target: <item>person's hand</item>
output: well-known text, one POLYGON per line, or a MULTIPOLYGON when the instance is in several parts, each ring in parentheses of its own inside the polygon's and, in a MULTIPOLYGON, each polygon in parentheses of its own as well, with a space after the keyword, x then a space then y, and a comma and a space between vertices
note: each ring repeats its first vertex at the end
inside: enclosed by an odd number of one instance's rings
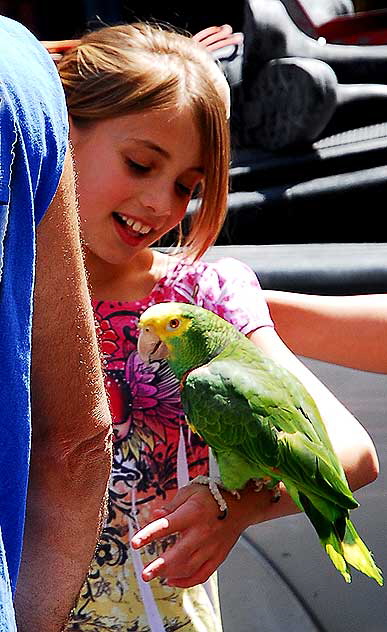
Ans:
POLYGON ((219 520, 219 508, 207 486, 194 484, 183 487, 179 490, 173 500, 162 509, 155 510, 154 515, 155 520, 143 528, 133 536, 131 543, 133 548, 137 549, 149 544, 153 541, 177 533, 178 538, 175 544, 167 549, 162 555, 151 562, 144 569, 142 574, 143 580, 148 581, 158 576, 165 578, 168 584, 182 588, 187 588, 206 581, 224 560, 244 529, 257 520, 257 509, 262 502, 267 505, 270 501, 270 492, 264 491, 257 494, 250 490, 248 498, 244 496, 239 500, 226 492, 220 490, 228 505, 228 516, 223 520, 219 520))
POLYGON ((194 39, 210 51, 215 51, 221 48, 228 46, 238 45, 242 42, 243 36, 241 33, 233 33, 233 28, 229 25, 226 24, 221 26, 212 26, 200 31, 193 36, 194 39))
POLYGON ((55 63, 61 60, 64 53, 68 50, 75 47, 80 43, 80 39, 69 39, 67 40, 53 40, 51 41, 41 40, 41 43, 48 52, 55 63))

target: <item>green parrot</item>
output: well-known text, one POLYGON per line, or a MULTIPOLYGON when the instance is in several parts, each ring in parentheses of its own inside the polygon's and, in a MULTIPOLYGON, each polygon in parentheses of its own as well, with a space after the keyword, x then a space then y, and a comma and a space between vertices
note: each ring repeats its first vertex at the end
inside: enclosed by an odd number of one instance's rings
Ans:
POLYGON ((165 358, 180 384, 182 405, 189 424, 212 449, 218 465, 222 486, 229 491, 241 490, 249 480, 259 479, 274 487, 281 481, 300 510, 305 512, 316 531, 324 549, 337 569, 348 583, 352 580, 348 564, 376 580, 379 585, 383 585, 382 573, 375 564, 371 553, 360 538, 349 518, 349 511, 358 507, 358 503, 351 493, 342 467, 334 451, 315 402, 300 381, 292 374, 266 356, 247 338, 226 321, 210 311, 195 305, 171 302, 157 304, 147 309, 139 320, 140 333, 138 349, 143 362, 149 362, 165 358))

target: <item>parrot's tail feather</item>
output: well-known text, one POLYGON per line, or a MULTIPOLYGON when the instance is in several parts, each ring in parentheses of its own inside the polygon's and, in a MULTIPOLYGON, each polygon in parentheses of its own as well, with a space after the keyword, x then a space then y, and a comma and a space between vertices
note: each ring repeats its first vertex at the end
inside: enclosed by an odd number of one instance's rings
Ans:
POLYGON ((345 560, 355 568, 376 581, 381 587, 383 584, 383 579, 381 570, 375 564, 372 554, 358 535, 352 522, 348 518, 347 522, 347 526, 344 539, 342 543, 343 553, 345 560))
POLYGON ((341 542, 333 532, 329 537, 321 541, 324 547, 326 552, 330 558, 332 562, 336 568, 342 575, 347 583, 351 583, 351 575, 347 565, 346 560, 343 554, 341 542))
POLYGON ((328 536, 320 539, 327 553, 334 565, 344 577, 345 581, 349 583, 351 580, 348 564, 352 566, 369 577, 373 579, 381 586, 383 585, 383 579, 381 571, 376 565, 370 552, 357 533, 351 521, 347 518, 345 532, 343 540, 339 536, 334 528, 328 536))
POLYGON ((299 493, 299 498, 303 508, 316 530, 322 545, 335 567, 343 576, 347 583, 351 582, 350 565, 374 580, 381 586, 383 585, 383 579, 381 571, 376 565, 373 559, 372 554, 368 549, 357 533, 353 524, 345 514, 337 518, 333 521, 328 520, 310 501, 305 495, 299 493))

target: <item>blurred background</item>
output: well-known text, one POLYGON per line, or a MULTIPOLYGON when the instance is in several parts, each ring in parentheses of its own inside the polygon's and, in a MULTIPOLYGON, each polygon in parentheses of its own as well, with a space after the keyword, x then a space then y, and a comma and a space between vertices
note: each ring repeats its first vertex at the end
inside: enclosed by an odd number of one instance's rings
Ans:
MULTIPOLYGON (((61 5, 45 0, 1 0, 0 5, 0 13, 18 20, 27 26, 38 38, 46 40, 76 38, 97 19, 113 24, 122 21, 134 21, 138 19, 154 19, 164 21, 194 33, 211 25, 229 23, 236 32, 243 29, 244 0, 225 3, 218 0, 207 2, 200 0, 193 3, 128 0, 67 0, 61 12, 61 5)), ((387 8, 386 0, 353 0, 351 9, 355 12, 360 12, 387 8)), ((311 0, 305 4, 315 5, 317 0, 311 0)), ((323 0, 323 4, 340 4, 323 0)))

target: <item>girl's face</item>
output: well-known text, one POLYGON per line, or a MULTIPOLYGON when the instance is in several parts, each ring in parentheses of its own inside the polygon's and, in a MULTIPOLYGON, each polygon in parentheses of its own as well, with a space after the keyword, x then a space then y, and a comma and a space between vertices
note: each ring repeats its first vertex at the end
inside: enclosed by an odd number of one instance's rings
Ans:
POLYGON ((116 264, 124 263, 142 249, 150 245, 180 222, 194 190, 204 177, 199 134, 190 112, 177 113, 174 109, 161 112, 148 111, 100 121, 87 128, 71 126, 71 137, 76 165, 81 223, 84 241, 88 249, 97 257, 107 263, 116 264))

